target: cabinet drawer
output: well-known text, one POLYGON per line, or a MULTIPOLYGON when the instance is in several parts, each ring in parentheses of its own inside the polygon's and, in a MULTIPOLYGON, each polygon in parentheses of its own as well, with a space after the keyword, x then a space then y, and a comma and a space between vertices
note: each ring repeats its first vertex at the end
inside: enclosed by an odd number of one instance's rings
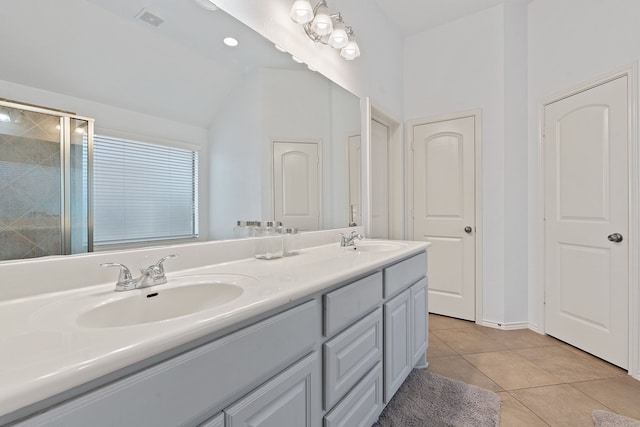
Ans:
POLYGON ((362 316, 373 309, 382 299, 382 276, 381 271, 373 274, 341 288, 337 290, 324 295, 324 335, 328 338, 362 316))
POLYGON ((167 426, 192 425, 204 420, 245 390, 256 386, 311 351, 315 344, 316 334, 308 332, 319 329, 319 311, 315 300, 306 303, 183 354, 102 387, 17 424, 23 426, 53 425, 69 427, 100 426, 167 426))
POLYGON ((427 274, 427 253, 423 252, 389 267, 384 270, 384 297, 387 298, 393 295, 412 284, 423 277, 427 274))
POLYGON ((320 363, 318 353, 314 352, 310 355, 267 382, 225 410, 226 420, 226 427, 257 427, 280 426, 315 427, 319 425, 320 409, 320 363))
POLYGON ((341 426, 358 427, 369 427, 376 421, 383 408, 382 395, 382 364, 378 363, 346 397, 330 412, 324 418, 324 427, 337 427, 341 426))
POLYGON ((382 358, 382 307, 378 309, 323 345, 324 357, 324 407, 327 411, 338 401, 382 358))

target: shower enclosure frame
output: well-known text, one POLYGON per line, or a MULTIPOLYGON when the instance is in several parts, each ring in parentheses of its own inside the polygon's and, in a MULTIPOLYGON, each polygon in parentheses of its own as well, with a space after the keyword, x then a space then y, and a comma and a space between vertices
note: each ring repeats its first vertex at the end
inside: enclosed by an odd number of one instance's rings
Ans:
POLYGON ((0 107, 15 109, 58 117, 60 121, 60 148, 61 210, 60 214, 61 220, 61 255, 67 255, 73 253, 72 249, 71 196, 71 124, 72 120, 86 121, 87 125, 86 139, 87 145, 87 247, 87 252, 93 252, 93 157, 94 119, 78 115, 72 112, 6 99, 0 97, 0 107))

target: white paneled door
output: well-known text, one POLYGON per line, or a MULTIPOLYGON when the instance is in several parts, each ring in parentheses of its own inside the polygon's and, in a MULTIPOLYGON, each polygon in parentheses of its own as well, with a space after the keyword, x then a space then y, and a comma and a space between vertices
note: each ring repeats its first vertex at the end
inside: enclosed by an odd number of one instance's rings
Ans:
POLYGON ((423 240, 433 243, 429 250, 429 312, 475 321, 475 117, 465 117, 450 120, 413 125, 413 163, 412 167, 413 207, 413 240, 423 240))
POLYGON ((318 230, 320 226, 320 198, 321 190, 319 144, 302 142, 273 142, 274 219, 284 222, 284 227, 294 227, 303 231, 318 230))
POLYGON ((619 366, 628 368, 628 197, 628 126, 627 77, 624 76, 544 106, 544 148, 545 328, 547 333, 619 366))

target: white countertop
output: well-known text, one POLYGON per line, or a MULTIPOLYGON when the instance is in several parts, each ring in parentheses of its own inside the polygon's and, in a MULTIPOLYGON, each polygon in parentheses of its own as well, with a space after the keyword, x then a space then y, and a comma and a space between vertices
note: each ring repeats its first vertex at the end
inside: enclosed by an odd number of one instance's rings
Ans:
POLYGON ((163 352, 216 332, 286 304, 425 250, 429 243, 406 241, 400 249, 380 252, 348 252, 334 244, 304 249, 299 255, 272 260, 246 259, 178 271, 167 271, 169 283, 155 287, 117 293, 113 291, 114 283, 109 283, 9 300, 0 302, 0 417, 163 352), (121 327, 99 328, 84 328, 76 324, 78 313, 110 298, 118 298, 131 292, 147 292, 151 289, 161 289, 186 276, 200 274, 229 274, 249 276, 254 279, 243 285, 243 293, 236 299, 226 304, 186 316, 155 322, 121 327))

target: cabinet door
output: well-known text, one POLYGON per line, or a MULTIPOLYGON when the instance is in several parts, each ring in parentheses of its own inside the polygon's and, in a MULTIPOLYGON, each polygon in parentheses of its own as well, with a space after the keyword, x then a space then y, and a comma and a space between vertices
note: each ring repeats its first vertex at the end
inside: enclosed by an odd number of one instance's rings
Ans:
POLYGON ((412 360, 411 367, 416 366, 419 362, 421 366, 426 365, 425 353, 428 345, 428 327, 427 319, 428 315, 427 308, 427 278, 425 277, 410 288, 411 292, 411 336, 412 360))
POLYGON ((384 391, 385 403, 388 403, 410 372, 412 367, 411 360, 412 359, 410 334, 411 330, 411 310, 410 304, 411 288, 406 290, 388 302, 384 304, 384 391))
POLYGON ((308 427, 317 427, 320 420, 320 366, 318 353, 315 352, 298 362, 225 410, 226 418, 226 427, 280 427, 285 426, 308 427))

